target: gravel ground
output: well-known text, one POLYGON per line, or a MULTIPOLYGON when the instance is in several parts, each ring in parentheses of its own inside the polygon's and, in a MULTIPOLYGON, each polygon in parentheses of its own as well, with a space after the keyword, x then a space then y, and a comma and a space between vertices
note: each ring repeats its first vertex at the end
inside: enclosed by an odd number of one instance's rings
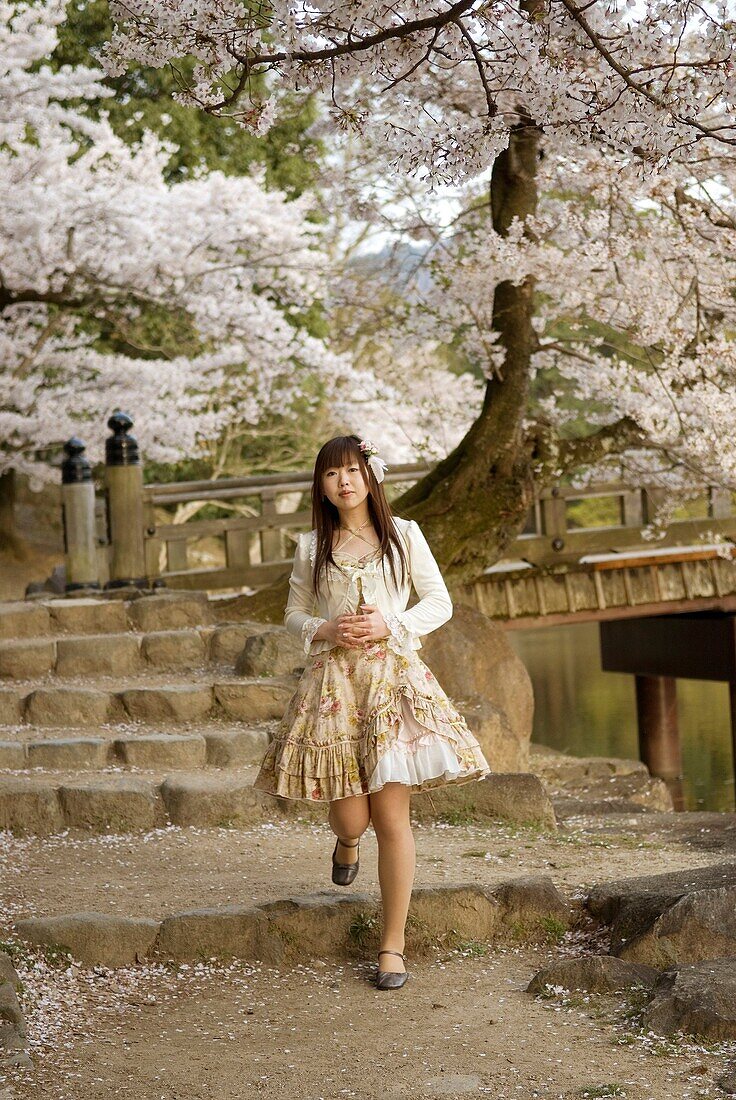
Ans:
MULTIPOLYGON (((265 1094, 298 1100, 394 1096, 441 1097, 490 1096, 497 1100, 550 1100, 614 1096, 637 1100, 686 1100, 724 1095, 715 1082, 736 1060, 736 1043, 706 1044, 684 1038, 664 1040, 639 1029, 623 998, 570 995, 533 999, 524 989, 536 971, 561 955, 607 950, 601 933, 577 931, 555 946, 483 946, 406 961, 411 978, 401 990, 384 993, 372 988, 373 957, 336 967, 316 958, 288 970, 242 963, 136 967, 126 970, 55 968, 40 956, 22 950, 17 959, 34 1069, 9 1071, 0 1100, 100 1100, 122 1096, 145 1100, 245 1100, 265 1094)), ((187 907, 254 901, 329 888, 331 834, 326 825, 290 822, 244 830, 165 829, 141 836, 15 838, 0 833, 0 858, 3 868, 0 938, 13 940, 12 922, 18 916, 93 908, 108 912, 155 916, 187 907)), ((556 836, 508 826, 417 825, 417 884, 472 882, 490 884, 525 873, 547 873, 566 896, 580 896, 587 886, 610 879, 700 866, 735 858, 733 814, 614 814, 565 822, 556 836)), ((375 838, 370 828, 364 838, 356 889, 377 892, 375 838)))

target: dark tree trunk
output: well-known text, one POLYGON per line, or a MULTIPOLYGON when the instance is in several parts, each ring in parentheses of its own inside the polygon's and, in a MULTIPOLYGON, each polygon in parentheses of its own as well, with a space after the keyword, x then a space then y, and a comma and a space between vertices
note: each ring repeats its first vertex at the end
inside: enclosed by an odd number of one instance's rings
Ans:
POLYGON ((0 550, 10 551, 19 558, 23 553, 23 543, 18 533, 15 519, 16 479, 15 471, 11 468, 0 475, 0 550))
MULTIPOLYGON (((433 471, 394 502, 394 510, 421 523, 448 583, 463 583, 476 579, 488 565, 493 564, 521 530, 532 501, 532 477, 533 441, 525 438, 522 425, 529 401, 532 355, 536 340, 532 324, 533 284, 529 278, 518 286, 503 281, 494 289, 493 324, 506 355, 499 375, 488 380, 481 413, 461 442, 433 471)), ((524 220, 537 209, 536 177, 540 132, 531 119, 523 116, 511 133, 509 146, 493 163, 490 200, 494 230, 505 236, 515 216, 524 220)))

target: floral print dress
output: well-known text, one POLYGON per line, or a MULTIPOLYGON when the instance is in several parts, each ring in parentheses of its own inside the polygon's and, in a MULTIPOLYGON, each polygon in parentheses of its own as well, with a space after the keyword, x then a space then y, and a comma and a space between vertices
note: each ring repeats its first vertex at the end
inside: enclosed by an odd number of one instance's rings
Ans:
MULTIPOLYGON (((262 761, 253 787, 277 796, 313 801, 327 801, 378 791, 388 782, 401 782, 417 792, 447 784, 456 784, 484 778, 491 771, 479 744, 429 668, 413 650, 406 653, 390 646, 390 638, 381 638, 358 648, 337 646, 310 658, 262 761)), ((356 559, 335 556, 338 568, 356 571, 358 596, 353 614, 362 602, 362 572, 380 564, 376 557, 356 559)))

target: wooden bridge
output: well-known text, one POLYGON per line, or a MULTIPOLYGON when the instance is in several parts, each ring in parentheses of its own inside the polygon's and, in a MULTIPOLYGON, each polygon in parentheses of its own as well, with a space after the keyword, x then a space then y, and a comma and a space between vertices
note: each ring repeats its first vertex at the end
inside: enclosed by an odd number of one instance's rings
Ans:
MULTIPOLYGON (((452 589, 454 601, 476 607, 509 630, 599 620, 602 669, 635 675, 640 754, 652 773, 675 781, 681 776, 680 742, 677 728, 676 677, 728 680, 730 687, 732 736, 736 763, 736 599, 736 510, 732 493, 708 486, 689 507, 690 514, 674 516, 660 539, 647 540, 642 533, 653 520, 662 492, 652 487, 609 484, 577 489, 559 484, 539 491, 524 529, 505 555, 471 584, 452 589)), ((96 500, 82 441, 68 441, 63 476, 67 589, 145 587, 251 591, 291 571, 295 533, 311 528, 311 471, 227 479, 145 485, 134 438, 128 435, 132 420, 118 412, 108 422, 114 434, 107 442, 105 492, 96 500)), ((394 465, 385 477, 390 500, 429 471, 425 464, 394 465)))
MULTIPOLYGON (((736 610, 736 568, 728 546, 701 541, 715 536, 736 541, 736 515, 721 490, 706 489, 699 503, 704 517, 674 519, 654 546, 640 534, 656 506, 658 491, 619 485, 599 485, 580 490, 555 485, 540 492, 522 535, 512 544, 504 558, 489 569, 471 585, 462 586, 452 594, 512 629, 698 610, 736 610), (588 502, 603 504, 604 524, 586 525, 575 519, 575 509, 588 502)), ((301 474, 144 486, 146 574, 176 588, 258 587, 289 571, 292 559, 290 534, 311 528, 311 509, 282 510, 282 502, 309 495, 312 477, 309 471, 301 474), (239 498, 253 515, 180 522, 161 522, 161 514, 178 504, 217 504, 239 498), (222 562, 203 568, 189 559, 203 539, 220 540, 222 562)), ((395 466, 386 479, 404 488, 428 471, 424 465, 395 466)))
MULTIPOLYGON (((471 584, 452 589, 455 600, 475 606, 510 629, 697 611, 736 611, 736 567, 732 555, 736 537, 736 507, 732 494, 719 488, 704 488, 686 516, 676 514, 660 538, 648 541, 641 533, 654 518, 662 490, 644 486, 606 484, 577 489, 557 484, 539 491, 523 531, 502 558, 471 584)), ((107 448, 106 484, 98 500, 93 543, 79 563, 72 552, 67 554, 68 587, 117 587, 127 584, 208 590, 257 589, 290 571, 296 533, 311 528, 311 471, 201 481, 145 484, 135 442, 128 434, 132 421, 118 413, 109 422, 114 431, 107 448)), ((95 498, 82 443, 69 441, 64 487, 67 548, 79 546, 80 491, 95 498)), ((424 463, 392 466, 385 478, 388 497, 393 499, 430 470, 424 463)))

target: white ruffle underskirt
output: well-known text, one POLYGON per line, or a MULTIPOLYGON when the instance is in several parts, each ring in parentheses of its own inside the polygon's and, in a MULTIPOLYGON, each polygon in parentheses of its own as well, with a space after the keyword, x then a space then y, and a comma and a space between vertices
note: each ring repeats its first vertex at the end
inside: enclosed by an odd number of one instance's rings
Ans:
POLYGON ((368 793, 379 790, 387 783, 394 782, 413 785, 442 777, 446 781, 453 780, 464 774, 471 774, 463 766, 449 743, 443 740, 416 720, 406 697, 401 698, 403 720, 396 746, 382 754, 369 780, 368 793))

